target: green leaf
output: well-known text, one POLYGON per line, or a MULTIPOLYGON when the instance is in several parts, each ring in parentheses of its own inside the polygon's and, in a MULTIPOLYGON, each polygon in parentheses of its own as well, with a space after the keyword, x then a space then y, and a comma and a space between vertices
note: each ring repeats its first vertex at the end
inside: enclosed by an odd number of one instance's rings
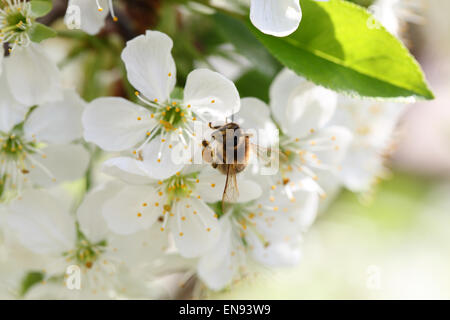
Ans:
POLYGON ((318 84, 336 91, 353 95, 382 98, 413 97, 432 99, 434 95, 429 88, 419 65, 402 43, 382 27, 374 28, 368 28, 369 23, 373 18, 365 9, 349 2, 340 0, 332 0, 328 2, 317 2, 310 0, 301 0, 303 18, 299 29, 290 36, 283 38, 274 37, 263 34, 248 22, 249 27, 257 37, 275 57, 287 67, 293 70, 298 74, 318 84))
POLYGON ((33 28, 30 33, 30 39, 34 42, 38 43, 44 40, 53 37, 57 36, 57 32, 51 28, 39 23, 35 23, 35 24, 33 28))
POLYGON ((30 272, 26 274, 22 280, 21 287, 19 292, 20 296, 24 296, 30 288, 44 280, 44 274, 40 272, 30 272))
POLYGON ((269 77, 263 74, 257 70, 253 69, 246 72, 240 78, 235 81, 235 84, 242 98, 247 97, 253 97, 258 98, 264 102, 269 103, 269 90, 273 77, 269 77))
POLYGON ((51 11, 53 6, 51 0, 33 0, 30 2, 31 6, 31 10, 36 17, 41 17, 46 15, 51 11))

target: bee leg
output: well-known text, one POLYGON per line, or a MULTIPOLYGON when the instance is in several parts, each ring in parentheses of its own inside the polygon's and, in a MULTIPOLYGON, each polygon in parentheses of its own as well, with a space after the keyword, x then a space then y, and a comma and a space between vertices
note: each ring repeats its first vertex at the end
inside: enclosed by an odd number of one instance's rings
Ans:
POLYGON ((208 124, 209 128, 214 129, 219 129, 223 127, 224 126, 218 125, 219 126, 214 126, 213 127, 212 122, 209 122, 208 124))

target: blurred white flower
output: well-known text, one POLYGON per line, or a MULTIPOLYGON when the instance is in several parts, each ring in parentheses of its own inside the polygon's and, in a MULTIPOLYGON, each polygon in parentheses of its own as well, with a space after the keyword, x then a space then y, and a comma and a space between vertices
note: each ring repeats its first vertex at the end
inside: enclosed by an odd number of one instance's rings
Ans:
POLYGON ((318 197, 315 193, 301 192, 296 193, 297 202, 290 201, 282 189, 274 190, 269 188, 260 199, 240 204, 235 204, 225 215, 220 218, 221 232, 221 237, 217 244, 199 260, 198 269, 198 275, 211 290, 221 290, 244 273, 249 259, 268 267, 279 267, 294 266, 299 262, 301 255, 300 243, 302 234, 313 222, 317 213, 318 197))
POLYGON ((182 169, 189 160, 182 157, 174 158, 178 151, 189 150, 193 141, 197 141, 193 126, 198 119, 205 122, 216 120, 223 121, 239 110, 240 105, 239 94, 234 84, 220 74, 204 69, 195 70, 189 74, 184 91, 184 98, 171 98, 170 94, 175 89, 176 77, 175 64, 171 55, 172 41, 167 35, 156 31, 149 31, 145 34, 128 42, 122 53, 122 58, 126 66, 130 83, 140 91, 136 93, 145 106, 141 106, 120 98, 100 98, 90 103, 83 116, 83 123, 85 130, 85 139, 98 145, 105 151, 126 151, 131 152, 142 162, 151 176, 156 179, 166 179, 182 169))
POLYGON ((410 22, 419 24, 424 22, 423 18, 419 13, 423 8, 423 3, 419 0, 376 0, 369 9, 373 12, 375 18, 379 20, 384 27, 395 36, 400 37, 403 30, 404 24, 410 22))
POLYGON ((103 189, 98 189, 87 196, 77 211, 76 218, 71 215, 67 205, 46 192, 37 190, 26 190, 21 199, 15 201, 10 205, 7 219, 9 228, 14 231, 22 245, 37 254, 48 256, 50 259, 45 271, 47 279, 60 279, 56 283, 60 289, 73 290, 75 295, 81 293, 85 297, 97 296, 97 298, 110 296, 113 290, 124 291, 121 273, 131 268, 136 271, 142 263, 153 260, 162 254, 167 248, 167 243, 163 238, 154 236, 156 232, 143 232, 125 237, 110 233, 99 209, 104 199, 110 194, 103 189), (81 288, 70 288, 70 275, 64 276, 68 266, 77 266, 81 271, 80 276, 81 288))
POLYGON ((298 27, 302 18, 302 11, 300 5, 299 0, 251 0, 250 9, 250 18, 252 22, 261 32, 279 37, 284 37, 294 32, 298 27))
POLYGON ((59 100, 62 96, 59 81, 60 76, 57 67, 44 52, 40 45, 32 42, 30 38, 30 33, 34 27, 35 21, 35 17, 31 10, 31 6, 30 2, 19 0, 18 1, 6 0, 0 8, 0 65, 0 74, 4 73, 5 81, 2 85, 7 85, 15 99, 22 104, 29 106, 59 100), (9 56, 3 58, 3 44, 9 44, 9 56))
POLYGON ((383 173, 384 168, 383 163, 385 154, 388 150, 392 142, 392 135, 400 117, 405 110, 405 106, 397 103, 381 102, 351 98, 340 96, 336 112, 331 122, 332 124, 347 127, 352 133, 354 138, 350 146, 342 165, 339 176, 344 185, 353 192, 365 192, 369 191, 376 178, 383 173))
MULTIPOLYGON (((300 5, 299 0, 251 0, 250 7, 250 18, 253 25, 259 29, 263 33, 279 37, 284 37, 289 35, 296 31, 298 28, 302 19, 302 11, 300 5)), ((319 1, 329 1, 327 0, 316 0, 319 1)))
POLYGON ((0 198, 6 198, 20 192, 24 184, 36 184, 40 186, 49 186, 66 181, 74 180, 83 176, 89 161, 89 153, 80 145, 70 143, 82 137, 81 115, 84 108, 84 103, 78 95, 72 90, 65 91, 63 101, 43 104, 31 110, 30 115, 27 114, 29 109, 12 99, 5 86, 1 86, 2 99, 0 101, 0 112, 1 116, 0 128, 0 198))
POLYGON ((197 172, 179 172, 166 180, 156 181, 145 176, 145 172, 136 168, 136 173, 140 178, 129 176, 118 167, 117 167, 114 159, 105 164, 108 173, 114 173, 127 181, 133 181, 141 183, 141 185, 130 185, 122 184, 118 190, 111 190, 102 207, 102 213, 110 229, 119 234, 125 235, 147 230, 152 227, 161 230, 156 236, 167 238, 170 233, 180 254, 184 257, 195 257, 202 254, 213 246, 220 236, 220 229, 217 220, 217 216, 205 201, 220 201, 222 193, 220 189, 223 179, 218 178, 214 180, 203 176, 197 172))
POLYGON ((337 102, 337 95, 333 92, 309 82, 289 70, 284 69, 275 79, 270 88, 270 108, 274 118, 280 127, 281 131, 279 144, 280 156, 280 165, 279 174, 275 176, 274 187, 282 185, 290 199, 294 198, 292 193, 298 190, 307 190, 320 193, 324 197, 324 192, 318 182, 320 173, 327 172, 334 174, 338 172, 352 138, 350 131, 342 126, 330 125, 330 121, 334 113, 337 102))
POLYGON ((73 19, 79 19, 80 25, 75 27, 80 28, 87 33, 93 35, 97 34, 105 25, 105 18, 110 14, 113 19, 113 21, 117 21, 118 19, 115 14, 113 5, 112 0, 70 0, 68 4, 68 8, 66 13, 65 22, 69 27, 73 28, 73 19), (72 14, 79 14, 79 17, 73 17, 72 14), (74 7, 79 9, 73 12, 73 10, 74 7))

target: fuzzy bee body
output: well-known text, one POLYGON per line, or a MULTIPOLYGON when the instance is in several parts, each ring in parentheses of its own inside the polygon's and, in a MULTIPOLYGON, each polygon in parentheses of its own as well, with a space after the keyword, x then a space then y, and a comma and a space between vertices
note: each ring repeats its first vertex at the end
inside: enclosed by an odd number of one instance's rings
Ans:
POLYGON ((209 124, 210 128, 217 130, 212 133, 212 142, 204 140, 202 143, 204 148, 202 154, 204 161, 211 164, 213 168, 227 176, 223 197, 223 202, 236 200, 238 196, 238 191, 236 179, 236 175, 247 168, 251 153, 250 135, 245 133, 244 130, 237 124, 232 122, 221 126, 213 126, 209 124))

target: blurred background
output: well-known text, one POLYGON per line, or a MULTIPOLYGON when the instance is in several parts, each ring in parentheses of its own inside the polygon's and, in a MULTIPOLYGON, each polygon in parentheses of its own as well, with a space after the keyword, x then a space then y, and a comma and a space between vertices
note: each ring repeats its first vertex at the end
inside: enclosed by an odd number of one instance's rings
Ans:
POLYGON ((416 104, 405 114, 398 129, 397 147, 388 164, 391 172, 389 177, 377 185, 369 195, 355 195, 344 191, 330 208, 320 216, 304 240, 303 263, 297 268, 276 271, 260 270, 256 276, 242 281, 235 286, 233 290, 213 295, 212 298, 225 299, 444 299, 450 299, 450 21, 447 16, 450 11, 450 1, 424 0, 411 2, 410 6, 400 8, 398 14, 410 22, 405 30, 406 42, 423 67, 436 96, 435 101, 416 104))

